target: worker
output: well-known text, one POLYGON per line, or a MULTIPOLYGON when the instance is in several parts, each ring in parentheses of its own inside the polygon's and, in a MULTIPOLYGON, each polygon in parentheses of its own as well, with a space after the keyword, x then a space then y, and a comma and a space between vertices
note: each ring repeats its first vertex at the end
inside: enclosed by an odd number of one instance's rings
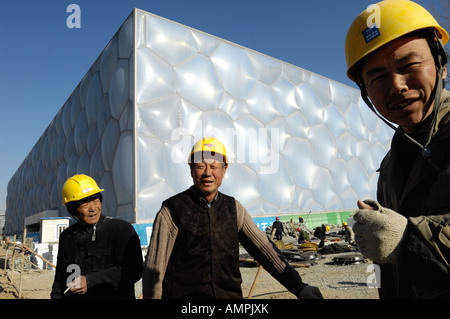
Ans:
POLYGON ((71 299, 95 299, 99 298, 126 299, 135 299, 134 284, 142 277, 143 261, 139 238, 131 224, 124 220, 107 217, 102 214, 102 194, 104 190, 99 188, 93 178, 83 174, 71 176, 65 183, 62 190, 63 201, 69 213, 78 221, 64 230, 60 235, 56 269, 50 297, 56 299, 66 298, 71 299))
POLYGON ((304 222, 304 221, 302 217, 303 216, 299 216, 299 225, 301 228, 304 222))
POLYGON ((342 226, 343 226, 345 237, 345 241, 348 242, 349 245, 354 245, 354 234, 352 229, 348 224, 347 222, 343 222, 342 226))
POLYGON ((321 298, 322 296, 318 288, 303 283, 299 273, 289 265, 283 256, 266 234, 259 229, 245 209, 236 199, 218 191, 226 172, 228 164, 225 146, 217 139, 210 137, 204 137, 194 144, 188 159, 193 186, 182 192, 164 201, 155 218, 143 274, 143 297, 155 299, 195 298, 236 299, 242 298, 241 284, 242 280, 239 268, 239 242, 263 267, 292 293, 300 298, 321 298))
POLYGON ((279 217, 276 217, 276 219, 272 226, 273 228, 271 229, 275 229, 275 234, 276 240, 282 240, 283 236, 283 225, 281 221, 280 222, 279 217))
POLYGON ((297 228, 298 236, 298 244, 303 244, 301 243, 309 242, 310 240, 309 234, 302 228, 304 227, 299 227, 297 228))
POLYGON ((319 242, 318 248, 322 248, 325 244, 326 238, 326 234, 329 230, 331 228, 327 225, 322 224, 322 225, 316 228, 314 232, 314 236, 320 239, 320 244, 319 242))
POLYGON ((450 93, 442 87, 447 74, 447 59, 444 48, 449 38, 447 31, 439 25, 435 18, 421 6, 413 2, 404 0, 387 0, 380 2, 365 10, 354 20, 348 31, 345 46, 348 76, 360 86, 362 98, 373 112, 395 130, 391 143, 391 148, 382 162, 379 171, 377 200, 357 201, 358 210, 354 216, 356 222, 353 227, 356 242, 362 254, 379 264, 381 282, 379 292, 380 298, 450 298, 450 225, 450 198, 448 194, 450 182, 450 93))

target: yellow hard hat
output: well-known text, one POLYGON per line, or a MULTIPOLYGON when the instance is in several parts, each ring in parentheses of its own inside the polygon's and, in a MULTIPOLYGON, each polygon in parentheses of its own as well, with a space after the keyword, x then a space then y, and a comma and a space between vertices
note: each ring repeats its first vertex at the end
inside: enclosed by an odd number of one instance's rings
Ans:
POLYGON ((215 156, 215 154, 221 154, 223 157, 223 161, 225 165, 225 167, 228 167, 228 161, 227 159, 225 146, 217 139, 212 137, 204 137, 195 143, 192 148, 191 152, 188 158, 188 163, 192 163, 192 158, 195 153, 202 152, 200 153, 208 152, 212 155, 210 156, 215 156))
POLYGON ((346 226, 348 225, 347 222, 342 222, 344 223, 341 225, 346 226))
POLYGON ((100 192, 104 191, 104 189, 100 189, 97 184, 92 178, 88 176, 83 174, 78 174, 80 175, 75 175, 69 178, 64 184, 62 190, 62 195, 64 204, 74 201, 78 201, 100 192))
POLYGON ((325 229, 326 227, 326 231, 327 233, 330 229, 330 226, 326 226, 325 229))
POLYGON ((435 30, 437 35, 441 40, 444 46, 448 42, 449 36, 446 30, 440 26, 433 16, 425 9, 421 6, 411 1, 405 0, 386 0, 370 6, 357 17, 351 25, 348 31, 345 43, 345 52, 347 67, 347 74, 350 79, 355 81, 354 66, 362 59, 384 45, 396 39, 414 31, 431 28, 435 30))

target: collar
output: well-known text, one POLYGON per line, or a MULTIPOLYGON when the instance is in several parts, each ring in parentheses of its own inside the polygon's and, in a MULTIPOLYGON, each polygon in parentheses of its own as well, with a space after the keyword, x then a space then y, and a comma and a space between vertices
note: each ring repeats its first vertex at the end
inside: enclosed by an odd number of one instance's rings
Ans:
POLYGON ((213 203, 217 200, 219 192, 217 192, 214 198, 209 202, 208 202, 196 188, 194 185, 190 187, 190 190, 194 197, 195 198, 197 198, 199 202, 204 204, 209 208, 211 207, 213 203))

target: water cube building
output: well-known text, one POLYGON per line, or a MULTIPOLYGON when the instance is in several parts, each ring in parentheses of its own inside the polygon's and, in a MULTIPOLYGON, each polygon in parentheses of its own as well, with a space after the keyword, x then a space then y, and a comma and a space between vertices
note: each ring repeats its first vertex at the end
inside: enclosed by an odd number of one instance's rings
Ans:
POLYGON ((139 229, 142 225, 147 231, 141 238, 144 245, 153 220, 163 200, 191 186, 192 180, 186 163, 188 154, 194 142, 204 136, 213 136, 225 143, 230 164, 220 190, 238 199, 259 223, 276 215, 297 217, 301 213, 312 211, 323 219, 323 213, 348 211, 354 209, 358 198, 375 198, 378 165, 388 149, 392 132, 362 102, 359 91, 330 79, 227 41, 135 8, 75 89, 32 149, 8 184, 5 231, 9 233, 22 232, 25 217, 53 209, 60 217, 68 214, 61 198, 62 185, 68 177, 78 173, 90 174, 105 189, 103 206, 104 214, 129 221, 139 229))

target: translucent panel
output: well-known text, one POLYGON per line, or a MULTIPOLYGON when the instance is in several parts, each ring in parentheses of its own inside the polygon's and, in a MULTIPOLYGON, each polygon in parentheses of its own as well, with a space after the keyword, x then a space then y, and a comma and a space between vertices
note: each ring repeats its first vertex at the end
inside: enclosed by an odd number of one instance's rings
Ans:
POLYGON ((181 26, 157 17, 146 15, 146 41, 147 47, 156 53, 161 56, 173 66, 181 62, 196 53, 196 43, 193 38, 190 30, 181 26))
POLYGON ((105 172, 105 173, 99 183, 99 187, 103 188, 105 190, 102 194, 104 199, 102 203, 102 211, 105 215, 109 216, 116 217, 117 209, 117 200, 116 195, 114 189, 114 181, 111 172, 105 172))
POLYGON ((121 135, 119 140, 112 170, 114 184, 114 188, 116 195, 118 205, 124 204, 133 200, 133 190, 134 186, 133 169, 133 137, 131 132, 123 132, 121 135))
POLYGON ((102 87, 101 86, 100 77, 98 73, 96 73, 91 80, 88 92, 86 103, 86 109, 87 121, 88 127, 92 127, 96 122, 98 117, 98 113, 103 95, 102 87))
POLYGON ((149 222, 153 221, 154 217, 159 210, 161 206, 163 200, 168 198, 176 194, 175 191, 166 183, 164 182, 152 188, 138 194, 137 206, 138 210, 137 219, 143 222, 149 222))
POLYGON ((99 144, 94 151, 90 165, 90 170, 89 172, 91 177, 96 181, 100 179, 103 174, 105 170, 105 168, 102 157, 101 147, 99 144))
POLYGON ((136 98, 138 103, 143 103, 164 95, 174 92, 174 87, 173 70, 169 65, 156 55, 149 50, 145 49, 139 49, 137 52, 137 63, 139 66, 136 70, 137 81, 136 86, 137 93, 136 98))
POLYGON ((358 107, 357 106, 353 104, 347 111, 345 114, 346 124, 347 128, 351 131, 353 136, 354 136, 358 139, 362 139, 366 138, 367 130, 362 119, 361 114, 358 107))
POLYGON ((128 221, 132 223, 135 222, 135 216, 134 209, 132 203, 127 203, 129 204, 122 205, 117 208, 117 211, 116 218, 119 218, 128 221))
POLYGON ((192 30, 192 35, 197 44, 197 48, 198 52, 208 56, 210 56, 222 42, 221 40, 216 38, 212 37, 209 35, 199 32, 195 30, 192 30))
POLYGON ((76 150, 79 156, 83 152, 86 146, 87 136, 89 129, 88 131, 88 127, 85 110, 84 108, 83 110, 79 116, 75 127, 74 134, 74 141, 76 150))
POLYGON ((77 166, 76 170, 77 174, 88 174, 90 169, 90 158, 88 152, 85 150, 82 154, 78 160, 77 166))
POLYGON ((106 93, 108 90, 112 76, 114 72, 115 67, 119 57, 118 54, 118 50, 117 39, 118 38, 114 37, 107 46, 103 52, 101 58, 100 63, 100 67, 101 83, 103 88, 103 92, 106 93))
POLYGON ((72 101, 71 115, 72 123, 71 127, 74 128, 78 118, 79 113, 80 115, 81 109, 81 103, 79 95, 75 92, 71 97, 72 101))
POLYGON ((302 189, 298 187, 295 187, 294 194, 294 199, 293 201, 296 206, 300 208, 300 211, 307 211, 311 210, 315 202, 316 202, 313 195, 312 191, 309 189, 302 189))
POLYGON ((171 138, 172 132, 179 126, 179 121, 180 99, 178 95, 171 95, 154 102, 143 104, 140 109, 140 118, 148 127, 156 135, 163 140, 167 140, 171 138))
POLYGON ((231 119, 227 115, 220 111, 214 110, 216 111, 208 111, 204 112, 201 121, 197 123, 194 136, 196 141, 197 140, 205 136, 213 136, 221 140, 225 141, 226 139, 227 129, 232 132, 234 125, 231 119))
POLYGON ((126 20, 124 24, 122 26, 120 32, 118 36, 118 42, 119 58, 129 58, 133 50, 134 46, 134 25, 133 16, 130 17, 130 18, 126 20))
POLYGON ((323 167, 319 167, 317 172, 317 176, 314 182, 312 189, 317 190, 321 190, 314 192, 314 197, 317 202, 323 207, 330 207, 332 202, 337 196, 334 186, 332 178, 328 169, 323 167))
POLYGON ((244 205, 250 202, 255 199, 259 196, 257 188, 257 177, 256 172, 252 170, 245 165, 230 164, 227 170, 226 175, 222 182, 221 191, 226 194, 231 194, 244 205))
POLYGON ((109 94, 109 102, 111 110, 111 114, 114 118, 119 119, 122 112, 128 100, 129 85, 129 81, 128 60, 120 60, 118 63, 111 80, 109 94))
POLYGON ((193 183, 190 173, 190 169, 187 163, 187 154, 189 154, 191 145, 193 144, 190 137, 186 136, 181 137, 181 136, 170 141, 165 144, 165 155, 166 157, 165 162, 160 163, 162 167, 166 166, 165 177, 167 182, 176 192, 180 192, 190 187, 193 183), (182 139, 186 138, 187 143, 182 139))
POLYGON ((279 77, 282 71, 282 65, 280 61, 276 60, 252 51, 248 51, 248 56, 251 63, 253 67, 256 77, 259 81, 263 82, 269 85, 273 84, 279 77))
POLYGON ((237 98, 246 99, 256 82, 255 75, 247 55, 245 51, 237 47, 231 45, 227 43, 223 43, 214 53, 211 58, 224 88, 228 93, 237 98))
POLYGON ((302 114, 308 123, 312 126, 323 123, 323 116, 322 105, 319 99, 312 88, 309 84, 302 84, 297 87, 297 92, 299 99, 300 110, 302 114))
POLYGON ((96 127, 92 127, 89 131, 87 139, 87 149, 91 157, 99 141, 99 137, 97 128, 96 127))
POLYGON ((117 120, 111 119, 104 133, 105 137, 102 141, 101 145, 102 157, 105 169, 110 170, 112 166, 120 134, 119 126, 117 120))
POLYGON ((346 128, 344 114, 340 109, 338 109, 334 103, 332 103, 327 106, 324 110, 324 123, 330 131, 333 136, 337 138, 347 131, 347 126, 346 128))
POLYGON ((298 111, 293 113, 289 116, 286 119, 287 125, 288 123, 289 134, 296 137, 307 138, 308 138, 310 125, 309 124, 305 119, 300 111, 298 111))
POLYGON ((223 91, 217 78, 214 70, 209 59, 203 55, 196 55, 196 56, 180 65, 175 68, 176 78, 178 85, 180 94, 191 103, 204 110, 215 108, 219 105, 223 91))
POLYGON ((321 101, 322 105, 327 105, 333 101, 331 99, 330 80, 322 76, 318 75, 314 73, 311 73, 310 76, 309 82, 312 88, 314 88, 315 93, 319 100, 321 101))
POLYGON ((99 135, 99 136, 103 136, 104 132, 105 129, 108 123, 111 118, 108 95, 104 95, 103 99, 102 99, 100 108, 98 114, 97 124, 97 128, 99 135))
POLYGON ((200 121, 202 115, 202 111, 187 101, 182 99, 181 104, 181 119, 180 119, 182 126, 183 130, 185 130, 188 134, 193 135, 194 133, 195 127, 199 120, 200 121))
POLYGON ((373 160, 373 156, 372 155, 373 151, 371 146, 368 141, 362 140, 355 145, 356 156, 361 162, 365 169, 365 171, 370 172, 375 171, 377 168, 373 160))
POLYGON ((352 102, 352 98, 349 91, 349 88, 337 82, 331 81, 329 81, 330 85, 331 93, 331 98, 333 103, 338 106, 339 109, 343 112, 345 112, 352 102))
POLYGON ((138 170, 140 173, 137 179, 139 190, 144 191, 156 185, 164 180, 165 176, 165 170, 164 165, 165 159, 164 144, 158 139, 151 137, 137 137, 138 153, 138 170))
POLYGON ((369 177, 362 165, 360 161, 356 158, 352 158, 348 163, 348 173, 351 185, 357 194, 358 198, 362 198, 370 194, 370 188, 369 177))
POLYGON ((314 150, 318 164, 323 167, 329 167, 332 161, 336 158, 337 150, 335 146, 335 142, 333 138, 325 125, 321 125, 310 128, 310 138, 309 140, 312 145, 314 145, 314 150))
POLYGON ((281 78, 272 86, 275 94, 275 97, 280 109, 281 115, 286 116, 299 109, 297 98, 296 89, 293 83, 288 81, 285 79, 281 78))
POLYGON ((295 184, 286 165, 284 160, 280 160, 278 164, 276 169, 275 174, 258 174, 258 189, 261 196, 271 203, 279 207, 283 206, 288 205, 292 202, 295 188, 295 184), (273 185, 278 185, 274 188, 273 185))
POLYGON ((272 93, 271 87, 261 83, 257 83, 247 99, 247 103, 250 113, 258 119, 263 123, 269 122, 280 115, 279 111, 272 93))
POLYGON ((306 139, 294 138, 290 138, 285 147, 284 156, 289 169, 295 181, 298 186, 307 189, 311 189, 317 174, 318 169, 316 160, 314 154, 313 150, 310 144, 306 139))

